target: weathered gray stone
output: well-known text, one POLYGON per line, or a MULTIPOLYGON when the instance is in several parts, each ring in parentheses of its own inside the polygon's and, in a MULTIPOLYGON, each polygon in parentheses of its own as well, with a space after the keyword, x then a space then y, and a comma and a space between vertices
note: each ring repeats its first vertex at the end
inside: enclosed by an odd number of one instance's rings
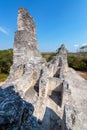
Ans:
POLYGON ((41 69, 41 65, 44 63, 45 65, 45 61, 42 57, 39 51, 38 50, 36 36, 36 28, 33 19, 27 12, 24 8, 20 8, 18 12, 18 30, 16 32, 14 41, 13 58, 13 64, 10 71, 10 74, 7 80, 5 85, 3 86, 8 86, 8 84, 12 84, 12 81, 14 85, 16 89, 16 90, 20 92, 20 90, 26 92, 29 88, 34 86, 38 79, 40 74, 41 69))
POLYGON ((58 50, 59 64, 60 68, 61 66, 63 70, 63 72, 67 72, 68 70, 67 56, 67 50, 64 45, 63 43, 60 48, 58 50))
POLYGON ((18 93, 17 94, 14 90, 14 87, 12 86, 7 87, 9 88, 4 89, 0 89, 0 130, 15 130, 13 129, 18 130, 18 129, 22 130, 26 130, 28 129, 35 130, 33 129, 38 130, 39 130, 39 126, 35 117, 32 116, 34 110, 34 106, 33 108, 32 104, 28 103, 22 99, 21 98, 18 93))
MULTIPOLYGON (((14 42, 13 57, 13 64, 11 68, 9 77, 8 78, 3 86, 3 88, 9 87, 7 86, 13 85, 15 93, 17 93, 18 92, 21 97, 22 98, 28 102, 32 103, 33 104, 35 108, 34 115, 42 122, 44 115, 46 110, 48 95, 51 98, 50 94, 54 93, 52 91, 58 92, 57 94, 61 92, 62 94, 62 86, 61 86, 64 79, 63 74, 65 69, 64 66, 64 64, 66 68, 67 64, 67 56, 66 51, 63 45, 61 47, 59 51, 57 56, 54 58, 52 60, 49 65, 46 62, 42 57, 39 51, 38 50, 36 35, 36 28, 33 19, 27 12, 24 8, 20 8, 18 12, 18 22, 17 20, 18 25, 18 29, 15 34, 14 42), (66 65, 65 63, 66 61, 66 65), (51 80, 52 78, 52 82, 51 80)), ((54 117, 53 121, 51 119, 50 121, 50 116, 48 116, 49 123, 52 121, 52 128, 49 127, 50 123, 49 125, 48 123, 48 127, 44 126, 44 128, 46 130, 53 130, 53 126, 55 123, 56 120, 57 125, 56 124, 55 130, 57 129, 58 124, 57 122, 59 122, 59 116, 57 120, 57 114, 55 117, 55 113, 51 111, 49 108, 49 113, 53 113, 54 117)), ((20 129, 22 130, 30 128, 27 120, 23 126, 21 123, 20 129)), ((12 118, 14 121, 16 117, 12 116, 12 118)), ((43 121, 44 122, 43 125, 45 125, 46 122, 43 121)), ((23 109, 23 106, 20 107, 23 109)), ((61 99, 57 99, 58 101, 61 99)), ((55 98, 53 95, 52 97, 55 98)), ((9 102, 6 103, 9 104, 9 102)), ((19 116, 21 116, 20 113, 19 116)), ((5 122, 4 119, 3 122, 5 122)), ((56 97, 57 98, 60 96, 56 97)), ((8 115, 7 118, 9 117, 8 115)))
MULTIPOLYGON (((24 8, 20 8, 18 11, 18 29, 15 34, 14 42, 13 55, 13 64, 10 70, 10 74, 7 79, 5 83, 1 86, 0 93, 0 130, 39 130, 39 128, 42 130, 61 130, 61 125, 63 130, 67 130, 75 128, 81 130, 85 130, 86 126, 87 125, 81 126, 80 115, 83 115, 83 120, 86 124, 85 114, 82 112, 86 111, 87 107, 82 107, 81 103, 85 104, 87 97, 86 99, 82 98, 82 102, 77 103, 76 106, 79 104, 81 110, 80 110, 82 114, 80 114, 76 125, 76 112, 74 108, 73 110, 72 104, 76 103, 76 100, 79 97, 75 95, 73 94, 77 91, 73 90, 73 87, 78 88, 77 80, 81 81, 80 80, 77 75, 75 80, 75 71, 70 71, 67 61, 67 51, 64 45, 60 45, 62 46, 58 49, 57 55, 48 63, 43 59, 38 49, 37 41, 36 36, 36 29, 33 18, 32 18, 24 8), (62 123, 63 109, 64 111, 64 116, 63 121, 62 123), (79 128, 78 126, 78 122, 80 126, 79 128), (33 113, 35 117, 32 116, 33 113), (37 124, 37 120, 38 118, 38 122, 37 124), (38 125, 39 122, 39 127, 38 125)), ((84 82, 82 79, 82 83, 84 82)), ((78 89, 79 94, 80 93, 81 94, 78 89)), ((81 85, 84 86, 84 84, 81 85)))
POLYGON ((65 105, 64 110, 63 121, 62 130, 74 130, 74 125, 75 127, 77 113, 74 107, 72 106, 65 105))
POLYGON ((61 79, 62 80, 64 80, 64 73, 68 71, 68 67, 67 58, 67 51, 64 45, 60 45, 62 46, 58 49, 57 55, 54 57, 53 58, 50 62, 49 65, 49 71, 51 72, 51 76, 57 77, 61 79))

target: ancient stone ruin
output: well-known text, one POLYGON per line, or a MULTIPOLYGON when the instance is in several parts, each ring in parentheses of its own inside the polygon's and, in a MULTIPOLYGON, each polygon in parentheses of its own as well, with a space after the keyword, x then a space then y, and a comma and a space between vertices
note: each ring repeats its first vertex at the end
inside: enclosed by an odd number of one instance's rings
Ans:
MULTIPOLYGON (((81 78, 77 75, 77 79, 72 80, 72 84, 69 79, 77 74, 73 70, 68 67, 67 58, 67 51, 64 45, 60 45, 62 46, 58 49, 57 55, 48 63, 46 61, 42 56, 39 51, 38 48, 36 36, 36 29, 33 18, 28 13, 24 8, 20 8, 18 11, 18 18, 17 22, 18 24, 18 28, 15 34, 14 42, 13 55, 13 65, 11 66, 10 73, 7 79, 0 89, 0 130, 86 130, 87 127, 84 124, 84 129, 80 129, 80 120, 78 112, 77 105, 74 101, 72 88, 74 81, 76 84, 76 81, 81 78)), ((81 80, 84 82, 82 78, 81 80)))

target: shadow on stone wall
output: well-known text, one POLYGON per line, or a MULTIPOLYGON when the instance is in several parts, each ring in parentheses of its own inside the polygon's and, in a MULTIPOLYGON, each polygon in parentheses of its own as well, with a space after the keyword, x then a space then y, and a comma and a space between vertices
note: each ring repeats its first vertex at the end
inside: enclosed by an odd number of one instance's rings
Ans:
POLYGON ((62 106, 62 91, 63 93, 62 88, 62 84, 61 84, 55 89, 54 89, 49 97, 60 107, 62 106))
POLYGON ((60 67, 54 75, 54 77, 60 78, 60 69, 61 71, 60 67))
POLYGON ((46 109, 42 123, 41 128, 41 130, 61 130, 61 124, 62 120, 61 119, 51 108, 47 107, 46 108, 46 109))
POLYGON ((34 109, 33 105, 27 102, 20 97, 19 93, 15 92, 14 87, 15 86, 10 86, 8 87, 4 89, 3 90, 0 86, 0 130, 61 130, 61 126, 62 122, 61 118, 50 108, 46 107, 46 110, 42 121, 40 121, 35 117, 33 115, 34 109))
POLYGON ((14 87, 12 86, 10 86, 8 87, 4 89, 3 90, 0 86, 0 130, 39 130, 39 126, 37 120, 37 118, 33 116, 34 109, 33 105, 25 101, 20 97, 19 93, 17 93, 14 91, 14 87))

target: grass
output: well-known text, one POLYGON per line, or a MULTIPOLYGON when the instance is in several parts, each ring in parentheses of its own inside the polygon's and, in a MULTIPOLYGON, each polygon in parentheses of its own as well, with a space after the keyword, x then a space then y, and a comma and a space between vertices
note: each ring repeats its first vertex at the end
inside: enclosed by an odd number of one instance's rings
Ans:
POLYGON ((77 57, 81 59, 87 59, 87 52, 79 52, 75 53, 68 53, 68 56, 73 56, 77 57))
POLYGON ((0 74, 0 82, 4 82, 8 76, 8 74, 0 74))
POLYGON ((51 52, 49 53, 42 53, 42 55, 46 60, 48 63, 52 58, 54 56, 56 56, 56 52, 51 52))

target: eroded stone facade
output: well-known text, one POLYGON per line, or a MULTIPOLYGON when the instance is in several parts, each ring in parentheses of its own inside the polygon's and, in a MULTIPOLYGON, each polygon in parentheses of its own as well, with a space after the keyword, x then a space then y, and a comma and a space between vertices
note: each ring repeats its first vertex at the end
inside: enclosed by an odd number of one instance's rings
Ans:
POLYGON ((33 18, 32 18, 24 8, 20 8, 18 11, 18 29, 15 34, 14 42, 13 55, 13 64, 11 68, 10 73, 4 85, 0 88, 4 89, 0 91, 0 97, 2 101, 0 101, 0 125, 2 129, 3 130, 4 126, 2 125, 7 124, 5 130, 9 129, 10 130, 16 129, 25 130, 29 129, 33 130, 69 130, 67 129, 73 130, 76 121, 76 119, 74 123, 74 115, 71 113, 75 114, 75 109, 74 111, 73 107, 68 107, 68 105, 70 105, 71 94, 70 85, 67 81, 65 77, 65 73, 66 75, 70 70, 68 66, 67 59, 67 51, 64 45, 61 45, 61 46, 58 50, 57 54, 48 64, 45 60, 41 55, 38 49, 37 41, 36 36, 36 29, 33 18), (37 117, 37 120, 31 116, 30 117, 29 112, 33 113, 33 107, 31 107, 26 103, 31 103, 34 107, 34 116, 37 117), (19 122, 17 119, 17 125, 15 124, 16 122, 14 121, 17 117, 14 117, 11 112, 18 114, 18 115, 19 122), (16 97, 19 100, 17 108, 16 105, 16 97), (18 113, 19 110, 19 105, 21 109, 21 111, 22 112, 18 113), (8 107, 10 103, 11 105, 15 106, 13 107, 8 107), (73 124, 72 126, 71 115, 73 120, 73 124), (6 106, 5 104, 3 108, 3 105, 6 100, 6 106), (5 118, 9 120, 6 123, 5 118), (5 115, 8 110, 9 114, 5 115), (13 90, 11 90, 11 86, 13 86, 13 90), (10 121, 9 117, 12 116, 12 117, 10 121), (31 125, 32 129, 31 128, 29 125, 31 125), (9 90, 8 92, 8 88, 10 88, 9 90), (17 93, 19 96, 17 97, 17 93), (64 116, 63 118, 63 114, 64 112, 64 116), (2 92, 3 95, 1 95, 2 92))

